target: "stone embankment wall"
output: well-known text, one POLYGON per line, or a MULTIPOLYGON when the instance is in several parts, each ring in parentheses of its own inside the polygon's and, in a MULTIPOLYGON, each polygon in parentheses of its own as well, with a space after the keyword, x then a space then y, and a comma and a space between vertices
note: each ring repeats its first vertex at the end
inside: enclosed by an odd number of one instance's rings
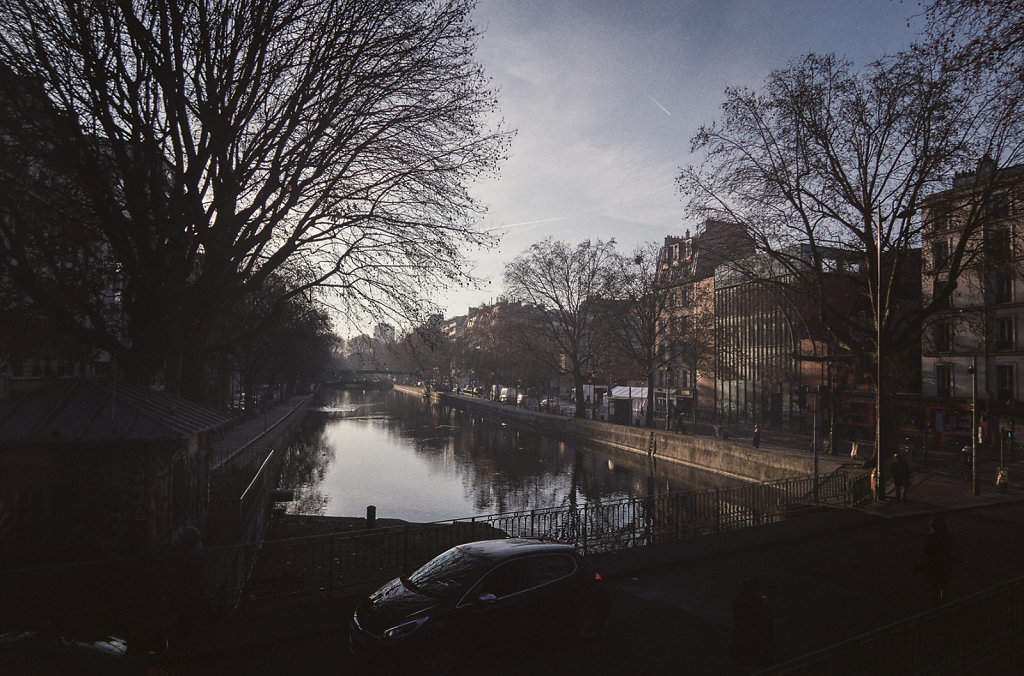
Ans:
MULTIPOLYGON (((632 427, 587 419, 579 419, 529 410, 487 400, 436 392, 429 394, 434 402, 534 427, 551 436, 565 438, 576 438, 647 456, 649 451, 653 433, 656 458, 729 476, 758 481, 765 481, 809 474, 813 472, 813 459, 759 451, 745 445, 707 436, 675 434, 667 431, 640 427, 632 427)), ((415 396, 423 396, 422 388, 395 386, 396 390, 415 396)))

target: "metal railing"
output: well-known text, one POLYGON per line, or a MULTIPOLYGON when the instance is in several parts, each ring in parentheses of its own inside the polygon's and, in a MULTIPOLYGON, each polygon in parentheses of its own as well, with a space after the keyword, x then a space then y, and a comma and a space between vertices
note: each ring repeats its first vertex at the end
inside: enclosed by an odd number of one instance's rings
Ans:
POLYGON ((869 674, 931 675, 938 676, 985 673, 1010 673, 1019 667, 1019 659, 1012 658, 1012 652, 1024 649, 1024 576, 994 586, 968 597, 758 672, 758 676, 858 676, 869 674))
POLYGON ((868 484, 842 470, 820 477, 816 485, 812 476, 714 490, 628 498, 598 503, 479 516, 467 519, 393 527, 264 542, 244 596, 248 600, 312 593, 348 593, 367 588, 409 571, 452 546, 474 540, 505 537, 546 537, 573 544, 586 554, 614 552, 652 544, 778 522, 801 510, 818 505, 848 505, 870 496, 868 484))
MULTIPOLYGON (((511 536, 548 537, 571 543, 587 554, 619 551, 650 544, 778 522, 809 506, 852 504, 870 495, 867 484, 841 470, 815 481, 811 476, 706 491, 628 498, 598 503, 488 515, 448 521, 375 529, 207 548, 203 565, 206 580, 203 594, 212 606, 225 612, 235 605, 316 594, 337 595, 361 593, 410 570, 452 546, 470 541, 511 536)), ((13 613, 32 611, 37 621, 56 615, 67 617, 99 610, 110 616, 134 617, 174 612, 184 584, 184 560, 180 554, 163 555, 0 571, 0 597, 5 598, 6 610, 13 613)))

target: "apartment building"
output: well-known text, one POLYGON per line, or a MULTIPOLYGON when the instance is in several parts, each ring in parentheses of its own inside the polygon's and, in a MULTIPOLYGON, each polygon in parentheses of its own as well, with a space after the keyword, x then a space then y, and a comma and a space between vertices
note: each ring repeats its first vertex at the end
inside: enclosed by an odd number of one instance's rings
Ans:
POLYGON ((669 325, 664 333, 671 356, 669 365, 656 374, 655 385, 656 409, 665 410, 671 406, 689 416, 709 418, 715 414, 715 372, 714 368, 715 334, 714 302, 715 294, 715 269, 724 262, 753 255, 754 244, 742 224, 707 219, 699 233, 691 236, 688 230, 683 237, 667 236, 659 254, 658 287, 670 296, 669 325))
POLYGON ((976 171, 956 175, 949 189, 931 196, 922 204, 923 236, 922 294, 926 303, 931 302, 940 291, 950 271, 951 257, 960 253, 956 245, 967 223, 973 230, 962 250, 965 266, 951 295, 940 303, 941 309, 930 318, 922 336, 922 377, 930 441, 950 447, 971 441, 972 401, 977 405, 977 440, 998 449, 1010 445, 1014 422, 1024 417, 1024 343, 1020 335, 1024 328, 1024 164, 997 170, 994 161, 987 157, 980 162, 976 171))
POLYGON ((819 295, 830 298, 852 316, 857 316, 860 302, 853 279, 861 273, 850 251, 794 246, 771 256, 765 253, 719 265, 714 276, 715 369, 715 413, 717 420, 809 433, 817 426, 822 431, 835 425, 851 425, 848 415, 855 407, 853 402, 862 396, 863 378, 857 378, 848 353, 841 353, 821 322, 823 311, 818 305, 819 294, 807 292, 807 284, 822 285, 826 292, 819 295), (814 254, 827 257, 826 268, 833 271, 821 277, 811 274, 814 254), (843 407, 834 405, 842 399, 843 407))

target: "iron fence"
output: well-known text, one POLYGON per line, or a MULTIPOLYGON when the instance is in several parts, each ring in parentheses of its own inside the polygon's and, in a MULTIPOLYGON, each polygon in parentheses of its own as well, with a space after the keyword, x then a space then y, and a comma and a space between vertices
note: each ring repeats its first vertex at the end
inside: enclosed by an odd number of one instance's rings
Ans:
POLYGON ((410 570, 454 545, 475 540, 505 537, 544 537, 570 543, 586 554, 607 553, 685 538, 777 522, 807 508, 819 505, 850 505, 870 495, 867 484, 841 470, 818 478, 808 476, 706 491, 635 497, 570 506, 479 516, 473 518, 264 542, 244 594, 245 600, 254 601, 286 595, 314 593, 348 593, 371 587, 410 570))
MULTIPOLYGON (((496 514, 455 520, 208 548, 203 562, 204 596, 214 609, 224 613, 235 606, 313 594, 340 595, 360 593, 412 569, 452 546, 475 540, 513 536, 545 537, 571 543, 587 554, 611 552, 684 538, 778 522, 811 505, 849 505, 869 494, 867 484, 841 470, 819 478, 803 477, 706 491, 635 497, 581 505, 496 514)), ((99 609, 112 618, 175 613, 178 600, 188 593, 184 572, 188 565, 179 552, 166 555, 79 563, 0 572, 0 589, 9 617, 31 611, 34 620, 95 614, 99 609)))

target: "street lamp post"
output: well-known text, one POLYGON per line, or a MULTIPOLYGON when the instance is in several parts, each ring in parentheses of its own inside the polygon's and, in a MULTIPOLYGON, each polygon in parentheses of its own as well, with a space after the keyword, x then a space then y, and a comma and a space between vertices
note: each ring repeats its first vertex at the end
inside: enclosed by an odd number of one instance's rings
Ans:
POLYGON ((814 397, 813 429, 812 434, 813 468, 813 489, 814 501, 816 508, 819 504, 819 467, 818 444, 818 434, 819 412, 821 399, 820 394, 820 387, 816 387, 814 397))
POLYGON ((972 392, 971 415, 972 420, 971 431, 971 455, 972 495, 976 496, 980 496, 979 473, 977 463, 977 388, 976 355, 974 355, 969 369, 969 373, 972 378, 972 392))
POLYGON ((882 253, 881 230, 881 213, 879 213, 879 220, 876 231, 876 270, 877 274, 876 285, 876 369, 875 398, 875 444, 876 466, 875 493, 874 497, 876 501, 883 501, 885 497, 885 491, 883 474, 882 433, 882 378, 883 374, 882 355, 882 323, 883 319, 882 302, 882 253))

